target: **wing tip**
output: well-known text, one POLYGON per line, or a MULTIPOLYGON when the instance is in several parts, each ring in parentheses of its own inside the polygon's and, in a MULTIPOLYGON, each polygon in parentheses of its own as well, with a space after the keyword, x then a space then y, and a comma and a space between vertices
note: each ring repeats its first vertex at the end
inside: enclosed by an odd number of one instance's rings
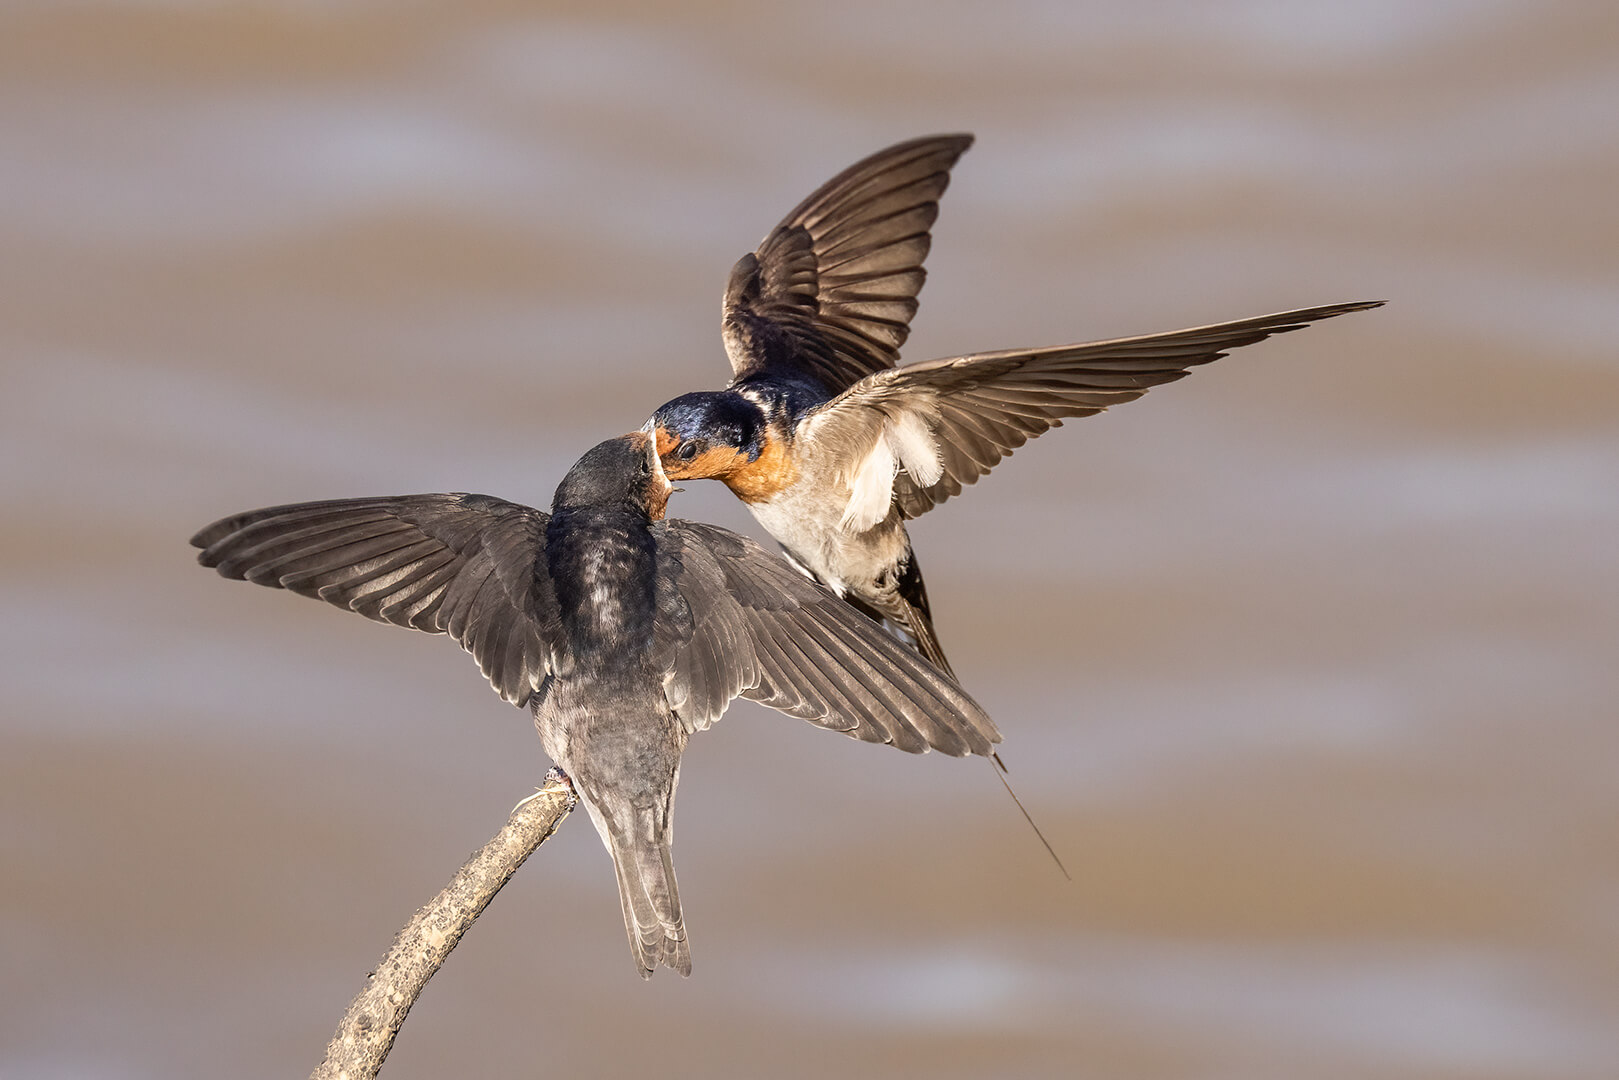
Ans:
POLYGON ((910 151, 921 150, 932 152, 939 150, 953 151, 953 160, 961 155, 974 144, 976 137, 974 133, 959 131, 955 132, 941 132, 904 139, 885 148, 874 152, 857 162, 851 169, 884 158, 903 155, 910 151))
POLYGON ((976 140, 975 134, 970 132, 951 132, 922 137, 915 141, 919 143, 932 141, 949 146, 959 156, 972 146, 976 140))
POLYGON ((1289 317, 1298 320, 1301 324, 1336 317, 1340 315, 1369 310, 1384 306, 1389 301, 1381 299, 1338 303, 1280 313, 1276 318, 1289 317))
POLYGON ((215 521, 194 533, 188 540, 189 545, 202 551, 197 558, 205 565, 213 565, 205 561, 210 555, 210 549, 240 529, 240 515, 233 515, 215 521))
MULTIPOLYGON (((1312 324, 1348 314, 1375 309, 1386 305, 1386 299, 1348 302, 1286 311, 1248 321, 1256 326, 1254 332, 1257 336, 1253 341, 1228 343, 1223 348, 1232 349, 1256 343, 1268 337, 1304 329, 1312 324)), ((1197 363, 1206 363, 1229 354, 1223 352, 1197 363)))

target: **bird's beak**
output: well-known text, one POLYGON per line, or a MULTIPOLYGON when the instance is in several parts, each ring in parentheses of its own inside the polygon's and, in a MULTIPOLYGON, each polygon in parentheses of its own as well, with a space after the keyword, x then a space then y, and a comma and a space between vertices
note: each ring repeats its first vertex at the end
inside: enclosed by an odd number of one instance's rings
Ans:
POLYGON ((655 475, 665 490, 665 495, 681 490, 673 486, 668 479, 663 469, 660 456, 657 451, 655 421, 649 420, 641 430, 648 437, 648 455, 655 475))

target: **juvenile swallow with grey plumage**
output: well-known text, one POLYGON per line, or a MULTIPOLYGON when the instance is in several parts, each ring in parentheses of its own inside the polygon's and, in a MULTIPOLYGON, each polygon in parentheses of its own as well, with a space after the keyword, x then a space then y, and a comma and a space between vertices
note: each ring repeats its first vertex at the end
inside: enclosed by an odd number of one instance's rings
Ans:
POLYGON ((723 303, 723 340, 735 378, 724 391, 689 393, 662 405, 651 419, 663 465, 671 480, 715 478, 728 485, 797 565, 865 613, 899 631, 941 670, 951 670, 935 631, 924 583, 905 525, 973 483, 1016 448, 1068 418, 1093 415, 1245 346, 1323 319, 1376 307, 1381 301, 1336 304, 1139 337, 974 354, 896 367, 924 278, 932 225, 952 168, 973 139, 965 134, 921 138, 896 145, 853 165, 807 198, 733 267, 723 303))
POLYGON ((714 724, 738 695, 861 740, 891 744, 905 751, 988 755, 1000 737, 994 723, 956 684, 876 625, 751 540, 714 526, 663 518, 670 489, 651 438, 645 431, 605 441, 582 456, 557 488, 550 513, 483 495, 436 494, 340 500, 271 507, 225 518, 193 536, 202 563, 228 577, 290 590, 392 625, 449 635, 475 657, 485 677, 505 700, 532 711, 545 750, 568 775, 614 861, 628 939, 639 971, 648 979, 659 964, 690 974, 690 953, 671 857, 672 808, 682 755, 691 734, 714 724))

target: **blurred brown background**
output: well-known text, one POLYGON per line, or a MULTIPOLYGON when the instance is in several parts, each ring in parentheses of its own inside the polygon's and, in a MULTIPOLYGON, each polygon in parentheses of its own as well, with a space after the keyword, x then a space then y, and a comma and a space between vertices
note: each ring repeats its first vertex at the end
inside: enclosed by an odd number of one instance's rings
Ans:
MULTIPOLYGON (((200 571, 185 538, 225 512, 294 499, 441 490, 484 491, 541 505, 576 454, 678 393, 724 382, 717 304, 729 265, 822 179, 889 141, 947 129, 979 134, 946 198, 908 358, 1162 330, 1318 303, 1386 297, 1390 305, 1251 348, 1118 411, 1051 433, 914 529, 945 639, 966 683, 1001 721, 1013 779, 1077 875, 1062 883, 982 763, 893 754, 741 705, 686 756, 677 850, 697 973, 640 984, 626 954, 607 856, 581 814, 502 893, 421 1000, 384 1075, 1587 1078, 1619 1076, 1619 362, 1619 6, 1536 1, 742 5, 14 0, 0 11, 0 634, 0 1078, 302 1076, 393 931, 498 824, 548 767, 527 718, 499 702, 455 648, 200 571)), ((696 484, 674 512, 752 529, 722 487, 696 484)))

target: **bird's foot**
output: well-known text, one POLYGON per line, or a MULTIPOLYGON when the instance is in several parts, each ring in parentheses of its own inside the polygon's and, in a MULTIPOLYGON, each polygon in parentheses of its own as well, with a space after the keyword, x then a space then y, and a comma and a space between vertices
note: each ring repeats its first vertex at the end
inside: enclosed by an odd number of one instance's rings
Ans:
POLYGON ((519 801, 510 812, 514 814, 526 804, 546 793, 546 787, 555 782, 560 782, 567 790, 570 797, 570 809, 573 802, 577 801, 577 792, 570 778, 565 771, 558 767, 553 767, 547 773, 545 779, 545 785, 537 789, 534 793, 519 801))

